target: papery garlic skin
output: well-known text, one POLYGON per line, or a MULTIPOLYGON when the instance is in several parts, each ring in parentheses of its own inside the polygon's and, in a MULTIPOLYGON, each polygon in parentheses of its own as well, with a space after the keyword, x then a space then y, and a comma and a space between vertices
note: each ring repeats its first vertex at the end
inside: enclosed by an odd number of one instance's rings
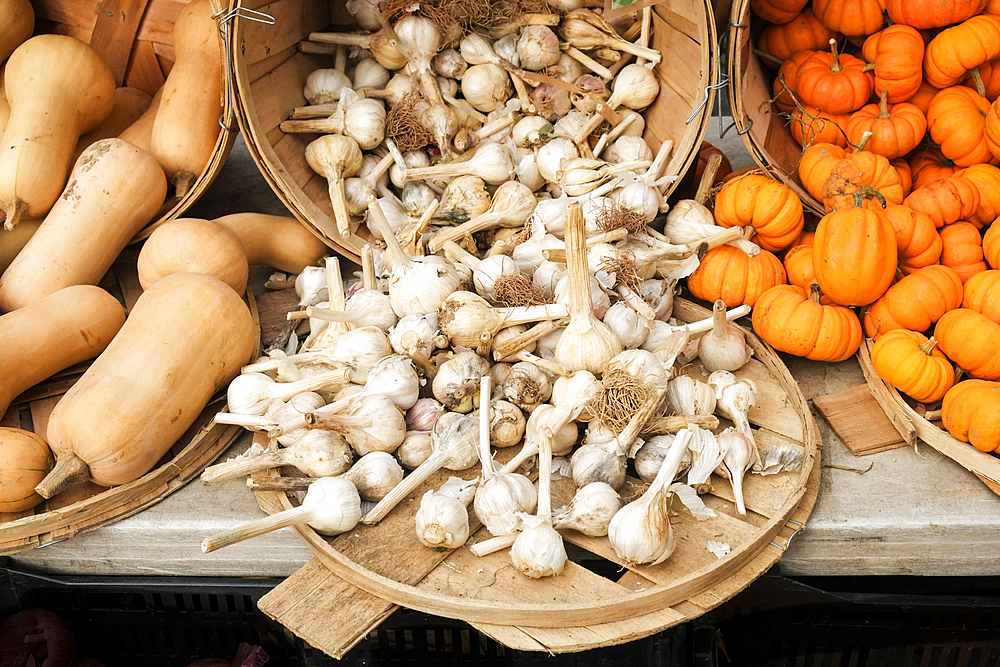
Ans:
POLYGON ((354 484, 363 500, 375 502, 382 499, 389 491, 402 481, 404 474, 402 468, 392 454, 380 451, 373 451, 359 458, 344 475, 348 479, 354 484))
POLYGON ((461 89, 464 97, 479 111, 486 113, 491 112, 508 100, 512 94, 509 77, 505 71, 495 64, 486 63, 471 66, 466 70, 461 82, 461 89))
POLYGON ((710 478, 711 474, 722 462, 726 454, 724 446, 711 431, 692 425, 687 428, 692 433, 688 446, 691 456, 691 465, 687 475, 687 484, 692 487, 700 494, 708 493, 712 488, 710 478))
POLYGON ((523 27, 517 42, 517 53, 521 66, 526 70, 539 71, 557 63, 561 54, 559 39, 551 29, 546 26, 536 25, 531 25, 523 27))
POLYGON ((420 506, 415 516, 415 524, 418 540, 426 546, 433 548, 455 549, 466 542, 470 534, 469 517, 466 505, 469 491, 474 486, 475 480, 467 481, 452 477, 437 491, 429 490, 422 497, 420 506))
POLYGON ((441 365, 432 383, 432 391, 435 398, 452 411, 467 413, 474 408, 474 397, 478 397, 480 379, 489 373, 489 363, 473 351, 463 349, 441 365))
POLYGON ((397 448, 395 455, 402 467, 408 470, 414 470, 427 460, 433 451, 430 431, 408 431, 401 445, 397 448))
POLYGON ((439 417, 445 413, 445 408, 436 399, 428 397, 418 399, 407 411, 405 418, 408 431, 430 431, 439 417))
POLYGON ((304 84, 303 95, 311 105, 322 104, 328 104, 339 100, 344 89, 351 87, 352 82, 344 73, 332 68, 316 69, 308 75, 304 84))
POLYGON ((715 390, 712 386, 686 375, 680 375, 670 380, 667 386, 667 398, 676 413, 683 415, 710 415, 714 413, 716 404, 715 390))
POLYGON ((615 513, 621 508, 621 500, 619 494, 609 485, 600 481, 590 483, 578 489, 570 503, 553 517, 553 527, 559 530, 571 529, 592 537, 601 537, 607 535, 610 522, 615 513))
POLYGON ((510 550, 511 560, 516 568, 531 579, 557 575, 562 572, 568 559, 562 538, 552 526, 550 518, 524 514, 520 516, 522 528, 510 550))
POLYGON ((325 267, 307 266, 295 277, 295 290, 300 299, 299 303, 300 307, 315 305, 329 299, 325 267))
POLYGON ((537 492, 533 483, 525 476, 515 473, 498 473, 495 476, 482 482, 476 492, 473 505, 476 515, 491 534, 496 536, 513 534, 521 524, 515 513, 534 513, 537 502, 537 492))

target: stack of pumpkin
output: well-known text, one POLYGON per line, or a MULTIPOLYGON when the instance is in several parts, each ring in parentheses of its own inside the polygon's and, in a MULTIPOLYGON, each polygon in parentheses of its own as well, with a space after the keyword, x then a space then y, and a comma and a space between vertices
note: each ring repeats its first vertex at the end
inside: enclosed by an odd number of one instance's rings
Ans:
MULTIPOLYGON (((751 8, 766 23, 755 41, 762 62, 776 69, 773 104, 790 119, 789 132, 804 147, 797 171, 802 185, 826 210, 814 233, 785 251, 784 265, 790 285, 772 287, 756 298, 753 319, 758 335, 779 349, 813 359, 832 361, 848 357, 862 342, 862 332, 875 340, 871 361, 884 380, 917 401, 930 405, 943 399, 943 423, 952 435, 988 452, 1000 444, 1000 248, 1000 137, 1000 5, 982 0, 943 3, 920 0, 864 0, 850 5, 833 0, 752 0, 751 8), (973 378, 956 384, 955 366, 973 378), (850 309, 862 306, 861 318, 850 309)), ((733 183, 734 197, 745 202, 759 200, 755 185, 733 183)))

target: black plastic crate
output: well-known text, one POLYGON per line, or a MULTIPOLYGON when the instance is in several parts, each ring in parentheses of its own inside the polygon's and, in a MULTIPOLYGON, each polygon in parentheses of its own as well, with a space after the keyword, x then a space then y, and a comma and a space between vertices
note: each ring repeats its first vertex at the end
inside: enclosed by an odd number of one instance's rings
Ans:
POLYGON ((27 608, 44 608, 59 614, 73 629, 78 656, 100 660, 108 667, 183 667, 196 659, 208 657, 230 659, 241 642, 263 647, 271 659, 267 664, 283 667, 426 665, 492 665, 564 667, 643 667, 715 667, 715 630, 710 621, 691 621, 638 641, 579 653, 554 655, 510 650, 465 623, 400 608, 339 661, 312 647, 257 609, 257 601, 281 581, 272 579, 146 577, 53 577, 0 567, 0 618, 27 608))

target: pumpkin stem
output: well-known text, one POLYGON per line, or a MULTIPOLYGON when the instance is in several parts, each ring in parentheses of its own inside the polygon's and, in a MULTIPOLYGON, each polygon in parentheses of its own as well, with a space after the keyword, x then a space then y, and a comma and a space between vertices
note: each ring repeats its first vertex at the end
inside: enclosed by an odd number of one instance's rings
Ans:
POLYGON ((821 291, 820 287, 817 282, 812 282, 809 286, 809 293, 808 300, 818 304, 821 298, 821 291))
POLYGON ((14 228, 27 211, 27 205, 20 197, 15 197, 3 207, 6 214, 6 219, 4 222, 3 228, 8 231, 14 228))
POLYGON ((976 89, 980 96, 986 97, 986 90, 979 66, 970 69, 976 89))
POLYGON ((863 134, 858 144, 854 149, 853 153, 858 153, 862 152, 865 148, 873 133, 870 130, 866 130, 863 134))
POLYGON ((85 482, 90 479, 90 473, 89 466, 72 451, 66 451, 58 456, 54 467, 35 488, 35 492, 48 500, 73 485, 85 482))
POLYGON ((867 72, 873 70, 876 66, 874 62, 868 62, 870 63, 866 63, 862 69, 862 71, 867 72))
POLYGON ((838 73, 842 71, 842 67, 837 46, 837 42, 835 38, 830 38, 829 42, 831 49, 833 60, 830 70, 831 72, 838 73))
POLYGON ((785 61, 771 54, 765 52, 756 48, 751 51, 760 58, 768 61, 780 67, 785 61))
POLYGON ((930 356, 934 348, 938 343, 937 339, 932 336, 920 345, 919 344, 919 349, 926 355, 930 356))
POLYGON ((878 117, 881 119, 886 119, 890 118, 887 101, 887 90, 882 90, 880 94, 880 113, 878 117))
POLYGON ((878 189, 873 186, 866 185, 864 186, 859 186, 858 190, 852 193, 854 207, 862 207, 865 199, 875 199, 879 201, 883 209, 887 207, 887 201, 878 189))

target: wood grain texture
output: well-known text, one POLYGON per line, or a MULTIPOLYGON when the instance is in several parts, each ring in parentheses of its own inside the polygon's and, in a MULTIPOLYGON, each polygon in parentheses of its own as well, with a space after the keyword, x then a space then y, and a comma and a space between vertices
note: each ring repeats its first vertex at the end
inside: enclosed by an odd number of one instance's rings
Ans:
POLYGON ((866 385, 861 385, 832 394, 813 397, 813 403, 848 449, 857 456, 893 449, 907 444, 902 438, 873 396, 870 388, 866 385))

